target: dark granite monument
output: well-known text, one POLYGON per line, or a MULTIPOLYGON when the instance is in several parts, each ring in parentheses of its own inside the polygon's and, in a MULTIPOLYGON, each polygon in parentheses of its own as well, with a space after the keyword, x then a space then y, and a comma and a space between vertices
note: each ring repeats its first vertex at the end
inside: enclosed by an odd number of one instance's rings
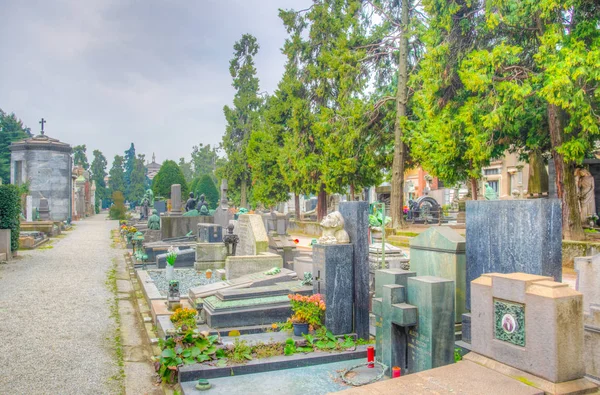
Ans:
POLYGON ((341 202, 338 209, 344 218, 345 224, 345 229, 350 237, 350 241, 353 246, 353 262, 354 314, 354 332, 361 338, 367 339, 369 336, 369 265, 368 261, 369 255, 369 241, 368 232, 369 226, 368 213, 369 203, 362 201, 358 202, 341 202))
MULTIPOLYGON (((562 276, 562 223, 561 202, 557 199, 534 199, 524 200, 467 201, 466 206, 467 219, 466 228, 466 284, 486 273, 508 273, 519 272, 553 277, 555 281, 561 282, 562 276)), ((471 289, 467 285, 466 309, 471 310, 471 289)))
POLYGON ((376 292, 373 302, 373 312, 377 318, 376 327, 376 359, 387 366, 386 374, 390 376, 390 368, 394 366, 401 367, 403 375, 422 371, 454 363, 454 286, 453 281, 437 277, 428 276, 416 277, 416 273, 399 269, 377 270, 375 274, 376 292))
MULTIPOLYGON (((313 248, 313 293, 321 293, 326 304, 325 325, 334 335, 353 333, 353 309, 354 287, 353 250, 352 244, 323 245, 317 243, 313 248)), ((366 313, 368 317, 368 305, 366 313)))
POLYGON ((198 226, 198 242, 203 243, 223 243, 223 229, 221 225, 217 224, 199 223, 198 226))

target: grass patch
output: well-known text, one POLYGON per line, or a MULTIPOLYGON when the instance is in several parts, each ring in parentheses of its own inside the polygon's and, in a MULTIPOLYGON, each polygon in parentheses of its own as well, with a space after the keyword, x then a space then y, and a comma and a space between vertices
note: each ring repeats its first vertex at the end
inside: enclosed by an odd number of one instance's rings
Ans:
POLYGON ((111 267, 107 274, 107 278, 105 283, 108 289, 112 294, 108 301, 110 311, 110 315, 115 321, 115 331, 111 342, 116 356, 116 363, 118 367, 118 373, 109 378, 114 381, 118 387, 118 392, 121 394, 125 394, 125 386, 124 355, 121 328, 121 317, 119 313, 118 303, 117 270, 118 260, 113 258, 111 267))
POLYGON ((42 246, 37 248, 39 250, 49 250, 54 248, 54 246, 49 243, 51 242, 47 242, 46 244, 42 246))
POLYGON ((418 236, 420 233, 404 231, 398 231, 394 234, 398 236, 414 237, 418 236))
POLYGON ((521 376, 516 376, 518 377, 513 377, 517 380, 529 386, 535 387, 535 384, 526 378, 521 376))

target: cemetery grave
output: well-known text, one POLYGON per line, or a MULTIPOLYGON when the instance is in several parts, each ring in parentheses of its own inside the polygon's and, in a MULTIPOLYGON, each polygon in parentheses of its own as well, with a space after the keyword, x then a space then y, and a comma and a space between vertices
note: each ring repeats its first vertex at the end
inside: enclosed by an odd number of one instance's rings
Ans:
MULTIPOLYGON (((466 239, 445 225, 432 227, 411 239, 410 262, 400 248, 389 245, 369 244, 367 206, 365 202, 340 202, 339 208, 350 243, 315 244, 310 255, 299 255, 287 233, 286 217, 278 214, 241 214, 225 227, 210 220, 197 223, 193 232, 143 244, 147 255, 155 262, 135 263, 136 274, 163 348, 174 338, 194 339, 185 348, 209 341, 211 354, 189 358, 167 379, 178 383, 184 394, 197 394, 207 379, 214 393, 234 393, 242 386, 280 378, 283 383, 295 383, 322 368, 320 393, 345 390, 353 394, 372 388, 421 389, 427 394, 432 380, 449 393, 459 388, 468 393, 478 393, 476 382, 498 394, 498 388, 512 389, 515 394, 570 393, 573 388, 591 394, 597 387, 585 377, 597 377, 595 364, 599 310, 592 302, 584 314, 571 309, 569 319, 555 325, 533 325, 548 319, 550 310, 558 320, 562 306, 581 299, 581 295, 553 279, 560 274, 560 256, 545 249, 518 249, 515 244, 523 233, 533 234, 532 226, 551 246, 557 225, 553 224, 555 207, 549 202, 468 202, 466 239), (323 329, 306 337, 292 335, 289 317, 294 315, 289 295, 318 295, 326 306, 322 318, 323 329), (505 227, 480 229, 497 210, 521 218, 521 231, 505 232, 505 227), (567 337, 574 359, 547 354, 548 338, 558 342, 567 337), (186 332, 171 318, 178 315, 181 307, 193 313, 193 332, 186 332), (170 247, 179 247, 172 275, 175 283, 166 280, 170 247), (374 340, 375 369, 365 368, 369 338, 374 340), (348 374, 367 386, 349 389, 340 377, 348 374), (531 369, 539 355, 545 355, 546 369, 531 369), (505 259, 492 256, 486 250, 496 254, 508 245, 512 250, 505 259), (401 379, 388 380, 400 371, 401 379), (484 204, 501 204, 492 210, 484 204), (479 253, 468 252, 471 244, 479 253), (468 283, 469 276, 481 275, 468 283), (525 354, 514 347, 527 348, 525 354), (531 273, 516 273, 521 268, 531 273)), ((577 282, 590 299, 597 299, 591 274, 577 282)), ((596 266, 582 259, 578 265, 580 271, 595 273, 596 266)), ((299 393, 313 387, 300 384, 289 393, 299 393)), ((170 358, 161 353, 160 360, 167 364, 170 358)), ((143 222, 136 225, 146 232, 143 222)))

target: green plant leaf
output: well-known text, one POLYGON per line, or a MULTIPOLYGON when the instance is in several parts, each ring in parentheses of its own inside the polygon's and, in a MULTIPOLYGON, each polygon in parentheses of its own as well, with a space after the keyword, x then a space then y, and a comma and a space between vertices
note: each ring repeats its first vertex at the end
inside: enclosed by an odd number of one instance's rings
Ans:
POLYGON ((284 354, 287 356, 293 355, 295 353, 296 349, 293 345, 287 344, 286 345, 284 349, 284 354))
POLYGON ((201 352, 199 348, 197 347, 193 347, 189 350, 191 351, 191 356, 194 358, 196 358, 201 352))
POLYGON ((192 364, 196 362, 197 361, 193 358, 184 358, 184 360, 183 360, 185 364, 192 364))
POLYGON ((209 356, 205 354, 199 354, 196 359, 199 361, 197 362, 202 362, 207 361, 211 359, 210 356, 209 356))
POLYGON ((164 350, 163 350, 161 354, 162 357, 165 358, 175 358, 176 356, 175 350, 168 348, 164 350))
POLYGON ((224 358, 225 356, 225 351, 222 349, 218 349, 215 354, 216 357, 219 358, 224 358))

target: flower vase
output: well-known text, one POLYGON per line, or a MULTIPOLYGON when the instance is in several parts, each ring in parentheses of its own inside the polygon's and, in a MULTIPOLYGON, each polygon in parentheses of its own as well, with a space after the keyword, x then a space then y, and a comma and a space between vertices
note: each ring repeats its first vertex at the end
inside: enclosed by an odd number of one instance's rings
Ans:
POLYGON ((309 332, 309 327, 308 323, 293 323, 293 330, 294 336, 301 336, 304 334, 308 334, 309 332))
POLYGON ((166 267, 166 279, 169 283, 174 277, 174 265, 167 264, 166 267))

